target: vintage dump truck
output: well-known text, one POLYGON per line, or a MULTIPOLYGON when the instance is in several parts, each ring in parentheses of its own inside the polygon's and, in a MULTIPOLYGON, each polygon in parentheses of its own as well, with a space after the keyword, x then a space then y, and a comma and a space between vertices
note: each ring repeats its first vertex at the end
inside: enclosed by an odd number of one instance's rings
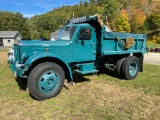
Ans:
POLYGON ((64 80, 67 79, 68 83, 72 83, 73 77, 72 75, 73 71, 77 72, 81 74, 97 73, 102 66, 114 66, 115 72, 120 77, 127 80, 134 79, 138 73, 143 71, 143 62, 144 54, 146 51, 146 34, 137 34, 117 32, 113 32, 106 27, 103 23, 99 15, 94 16, 86 16, 70 20, 66 25, 55 33, 54 41, 23 40, 19 40, 14 43, 14 59, 10 61, 10 66, 16 77, 28 79, 28 88, 31 95, 38 100, 42 100, 47 99, 54 97, 59 94, 64 84, 64 80))

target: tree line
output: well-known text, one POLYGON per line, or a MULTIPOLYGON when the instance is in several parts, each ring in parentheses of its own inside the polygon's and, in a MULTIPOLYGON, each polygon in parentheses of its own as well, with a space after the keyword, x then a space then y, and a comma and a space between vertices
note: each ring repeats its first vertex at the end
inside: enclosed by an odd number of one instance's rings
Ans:
POLYGON ((80 0, 78 4, 72 5, 64 6, 54 9, 51 11, 41 15, 36 15, 31 18, 26 18, 20 13, 16 13, 10 12, 0 11, 0 30, 15 30, 19 31, 22 35, 24 40, 25 39, 35 39, 42 38, 49 39, 51 33, 62 27, 67 21, 68 20, 73 18, 80 17, 87 15, 93 15, 97 13, 101 14, 104 21, 113 31, 127 32, 138 33, 150 33, 147 35, 149 35, 148 39, 151 40, 155 40, 160 42, 160 32, 156 32, 154 31, 159 31, 160 27, 160 4, 159 0, 88 0, 90 1, 84 0, 85 1, 80 0), (107 22, 106 20, 107 17, 107 22))

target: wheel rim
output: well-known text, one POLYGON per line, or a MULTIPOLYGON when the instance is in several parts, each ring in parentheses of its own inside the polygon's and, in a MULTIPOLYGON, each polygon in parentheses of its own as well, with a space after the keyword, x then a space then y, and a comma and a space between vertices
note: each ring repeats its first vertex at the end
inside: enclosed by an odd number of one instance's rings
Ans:
POLYGON ((48 71, 44 73, 43 73, 40 78, 38 84, 38 88, 39 86, 40 91, 46 94, 50 94, 54 92, 55 91, 57 86, 58 86, 59 82, 59 76, 53 71, 48 71))
POLYGON ((129 67, 129 74, 132 76, 136 75, 137 71, 137 63, 136 62, 132 62, 129 67))

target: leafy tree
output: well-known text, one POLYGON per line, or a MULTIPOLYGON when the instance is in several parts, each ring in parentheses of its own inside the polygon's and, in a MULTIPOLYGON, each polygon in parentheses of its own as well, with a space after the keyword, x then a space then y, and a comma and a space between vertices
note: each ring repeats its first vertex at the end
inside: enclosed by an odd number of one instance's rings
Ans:
POLYGON ((149 26, 151 30, 153 30, 160 29, 160 2, 153 10, 149 18, 148 19, 149 26))
POLYGON ((83 4, 82 0, 80 0, 79 3, 80 6, 83 6, 83 4))
POLYGON ((89 4, 87 1, 88 0, 85 0, 83 4, 86 8, 89 4))
POLYGON ((130 32, 131 28, 129 22, 129 17, 127 16, 129 16, 126 10, 121 10, 119 18, 118 18, 116 23, 117 29, 118 31, 125 32, 130 32))
POLYGON ((132 32, 138 33, 140 31, 138 29, 143 26, 145 21, 146 17, 145 13, 140 9, 138 9, 134 8, 133 10, 132 8, 131 20, 131 24, 132 32))
POLYGON ((104 6, 104 10, 103 13, 106 14, 108 19, 111 24, 111 27, 114 31, 116 29, 115 24, 115 20, 118 16, 120 12, 120 8, 119 4, 120 6, 119 2, 116 1, 118 0, 110 0, 107 2, 106 3, 104 6))
POLYGON ((90 2, 88 3, 93 4, 97 2, 94 0, 89 0, 90 2))
POLYGON ((98 0, 96 1, 98 6, 102 6, 108 1, 106 0, 98 0))

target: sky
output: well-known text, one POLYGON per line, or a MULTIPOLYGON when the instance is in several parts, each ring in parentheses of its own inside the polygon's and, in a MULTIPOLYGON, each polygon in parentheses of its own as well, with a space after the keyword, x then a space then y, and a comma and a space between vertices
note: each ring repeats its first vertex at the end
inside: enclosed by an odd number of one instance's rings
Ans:
POLYGON ((29 18, 35 15, 39 15, 50 11, 54 9, 55 8, 60 7, 64 5, 74 5, 80 2, 78 1, 80 0, 0 0, 0 11, 18 12, 20 12, 24 17, 28 17, 29 18))

